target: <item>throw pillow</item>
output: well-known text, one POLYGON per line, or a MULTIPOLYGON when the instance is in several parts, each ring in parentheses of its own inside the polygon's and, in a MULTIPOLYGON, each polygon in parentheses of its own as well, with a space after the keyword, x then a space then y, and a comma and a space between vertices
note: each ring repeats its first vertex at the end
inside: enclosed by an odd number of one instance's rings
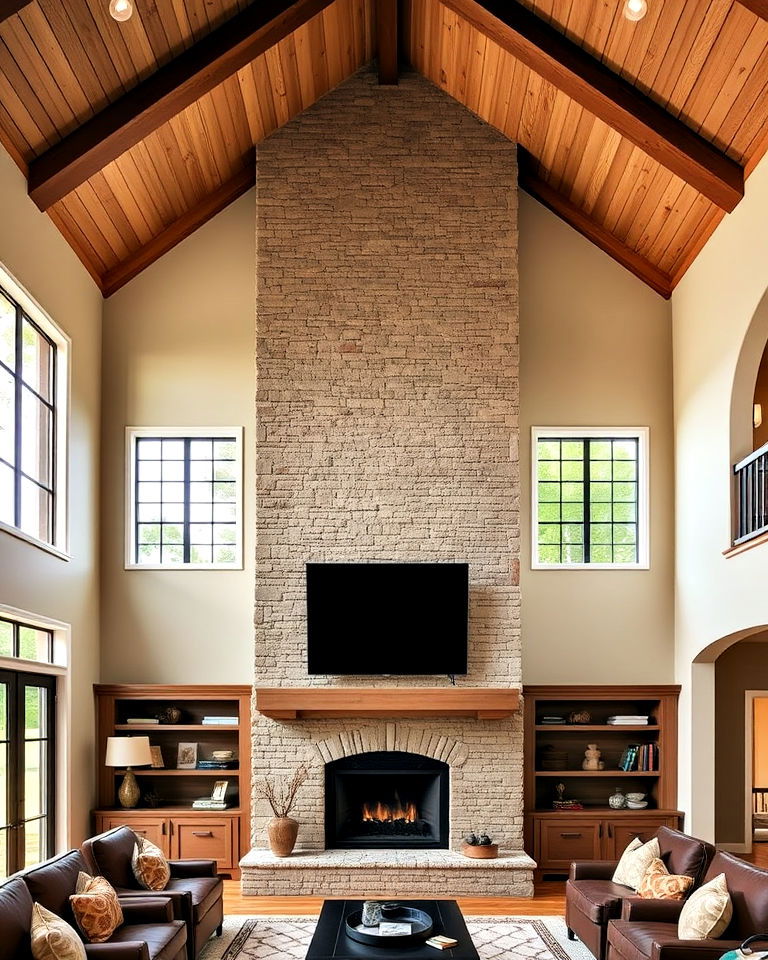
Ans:
POLYGON ((32 910, 30 934, 33 960, 87 960, 84 946, 76 931, 62 919, 36 902, 32 910))
POLYGON ((167 860, 160 849, 155 845, 145 838, 137 837, 132 859, 132 867, 134 875, 139 885, 145 889, 153 891, 162 891, 167 885, 170 879, 170 868, 167 860))
POLYGON ((78 927, 89 943, 103 943, 108 941, 114 932, 123 922, 123 915, 117 894, 109 882, 102 876, 92 877, 80 871, 78 877, 75 894, 70 895, 70 903, 78 927))
POLYGON ((630 887, 633 890, 637 890, 648 867, 653 860, 660 857, 660 850, 658 841, 655 837, 646 843, 642 843, 636 836, 630 843, 624 851, 618 863, 612 879, 614 883, 630 887))
POLYGON ((637 890, 640 897, 648 899, 666 899, 681 900, 685 898, 687 892, 693 884, 693 878, 686 875, 671 875, 662 860, 657 858, 649 865, 637 890))
POLYGON ((716 877, 696 890, 687 900, 681 911, 678 924, 678 937, 682 940, 716 939, 724 933, 732 918, 733 908, 724 873, 716 877))

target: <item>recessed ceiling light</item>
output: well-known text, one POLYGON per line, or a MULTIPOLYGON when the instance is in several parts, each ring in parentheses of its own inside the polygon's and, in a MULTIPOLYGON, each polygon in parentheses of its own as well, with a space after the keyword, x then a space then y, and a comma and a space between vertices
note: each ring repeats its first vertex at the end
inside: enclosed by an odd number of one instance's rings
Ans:
POLYGON ((646 15, 648 7, 647 0, 626 0, 623 11, 624 17, 631 21, 639 21, 646 15))
MULTIPOLYGON (((110 0, 109 7, 109 13, 116 21, 121 22, 127 21, 131 16, 133 12, 133 3, 129 0, 110 0)), ((632 0, 627 1, 632 3, 632 0)))

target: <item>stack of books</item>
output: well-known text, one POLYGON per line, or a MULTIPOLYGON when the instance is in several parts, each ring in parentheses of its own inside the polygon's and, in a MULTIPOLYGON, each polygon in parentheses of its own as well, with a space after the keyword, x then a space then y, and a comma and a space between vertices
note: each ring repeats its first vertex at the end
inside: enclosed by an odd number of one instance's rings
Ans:
POLYGON ((619 762, 619 769, 626 772, 634 770, 649 772, 658 770, 659 754, 659 746, 657 742, 642 744, 631 744, 626 747, 619 762))
POLYGON ((139 717, 135 718, 127 718, 126 723, 130 725, 159 725, 160 722, 158 718, 144 718, 139 717))
POLYGON ((649 721, 649 715, 616 715, 608 718, 607 724, 612 725, 648 725, 649 721))
POLYGON ((238 725, 238 716, 204 716, 202 722, 203 725, 209 725, 213 726, 218 725, 238 725))
POLYGON ((229 805, 225 800, 214 800, 210 797, 206 797, 195 800, 192 805, 193 809, 216 810, 226 810, 229 805))
POLYGON ((564 716, 556 715, 545 715, 540 718, 539 723, 543 724, 556 725, 564 725, 566 721, 564 716))

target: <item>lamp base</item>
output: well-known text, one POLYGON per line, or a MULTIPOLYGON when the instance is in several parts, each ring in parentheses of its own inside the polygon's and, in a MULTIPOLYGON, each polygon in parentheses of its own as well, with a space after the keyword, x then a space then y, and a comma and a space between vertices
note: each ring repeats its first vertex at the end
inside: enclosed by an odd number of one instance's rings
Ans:
POLYGON ((118 792, 118 798, 122 807, 127 808, 135 808, 138 804, 140 797, 140 790, 134 774, 130 768, 128 768, 118 792))

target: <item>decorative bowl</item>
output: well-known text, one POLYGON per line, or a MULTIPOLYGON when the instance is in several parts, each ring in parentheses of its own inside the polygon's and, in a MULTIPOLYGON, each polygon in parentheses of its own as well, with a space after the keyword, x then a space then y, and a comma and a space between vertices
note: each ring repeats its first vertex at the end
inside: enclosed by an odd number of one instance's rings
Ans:
POLYGON ((628 801, 626 806, 630 809, 638 810, 646 808, 648 806, 648 802, 646 801, 639 802, 635 801, 628 801))
POLYGON ((638 803, 642 802, 645 798, 646 794, 638 792, 631 792, 626 794, 627 800, 638 803))

